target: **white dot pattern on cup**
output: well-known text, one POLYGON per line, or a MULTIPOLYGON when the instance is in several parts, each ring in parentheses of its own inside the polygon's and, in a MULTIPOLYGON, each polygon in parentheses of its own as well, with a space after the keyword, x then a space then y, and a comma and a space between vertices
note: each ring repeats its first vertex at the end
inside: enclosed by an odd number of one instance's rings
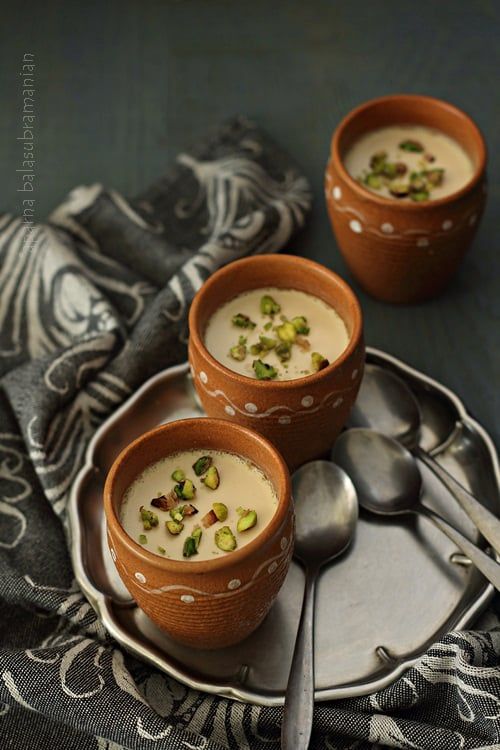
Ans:
POLYGON ((228 582, 227 587, 230 590, 234 590, 240 587, 241 585, 241 580, 237 579, 233 579, 228 582))
POLYGON ((234 416, 235 414, 235 410, 232 406, 228 405, 226 405, 225 408, 225 412, 230 416, 234 416))
POLYGON ((284 415, 285 416, 280 416, 278 419, 278 423, 282 425, 289 425, 291 422, 291 418, 290 416, 284 415))
POLYGON ((116 556, 115 550, 112 548, 110 548, 110 554, 113 561, 116 562, 117 557, 116 556))
POLYGON ((307 408, 311 407, 314 401, 314 399, 312 395, 307 395, 302 398, 301 403, 305 408, 307 408))
POLYGON ((199 377, 202 383, 206 384, 208 381, 208 377, 204 371, 200 371, 199 377))
POLYGON ((425 237, 422 237, 418 238, 416 243, 418 247, 427 247, 429 244, 429 240, 425 237))
POLYGON ((388 222, 386 222, 381 225, 381 230, 386 234, 391 234, 394 232, 394 228, 392 224, 388 222))
POLYGON ((449 218, 442 223, 442 229, 445 231, 447 231, 452 228, 453 224, 453 223, 449 218))
POLYGON ((283 551, 286 549, 287 545, 287 541, 288 541, 286 537, 282 537, 280 544, 281 550, 283 551))
POLYGON ((135 572, 134 577, 141 583, 145 583, 146 581, 146 577, 140 572, 135 572))
POLYGON ((336 408, 340 406, 343 402, 343 398, 342 397, 338 397, 333 404, 333 408, 336 408))
POLYGON ((469 222, 469 226, 473 226, 476 223, 477 219, 477 214, 472 214, 469 219, 468 224, 469 222))
POLYGON ((358 220, 354 219, 349 222, 349 226, 353 232, 358 234, 362 233, 363 229, 361 224, 358 220))
POLYGON ((333 196, 335 200, 340 200, 342 197, 342 192, 340 187, 339 186, 335 186, 333 189, 333 196))
POLYGON ((277 569, 278 565, 279 564, 275 561, 274 561, 269 565, 268 569, 268 573, 271 574, 277 569))
POLYGON ((181 595, 180 600, 185 603, 192 603, 195 601, 193 596, 188 594, 183 594, 185 595, 181 595))
POLYGON ((358 369, 354 369, 351 375, 351 379, 354 380, 355 380, 358 374, 358 369))
POLYGON ((249 402, 245 404, 245 410, 250 413, 254 414, 255 413, 258 411, 258 408, 256 404, 249 402))

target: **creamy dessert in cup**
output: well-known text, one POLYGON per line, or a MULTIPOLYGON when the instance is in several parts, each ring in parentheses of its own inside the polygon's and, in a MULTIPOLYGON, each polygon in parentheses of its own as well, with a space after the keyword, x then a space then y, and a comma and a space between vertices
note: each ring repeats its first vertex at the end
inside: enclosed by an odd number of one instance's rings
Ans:
POLYGON ((333 133, 330 156, 325 173, 325 196, 329 215, 339 248, 352 274, 366 291, 379 300, 395 303, 416 303, 438 295, 451 280, 476 232, 486 202, 486 147, 481 132, 469 116, 449 103, 430 97, 415 95, 391 95, 366 102, 353 110, 344 118, 333 133))
POLYGON ((231 553, 252 541, 269 522, 276 511, 278 500, 274 487, 261 470, 250 461, 230 452, 202 449, 172 454, 146 467, 134 480, 125 492, 120 510, 120 520, 126 532, 146 549, 169 559, 201 561, 231 553))
POLYGON ((110 553, 119 574, 132 597, 151 620, 175 640, 193 647, 211 649, 225 647, 243 640, 261 623, 272 605, 286 577, 293 549, 294 523, 289 474, 282 458, 274 446, 257 433, 235 424, 207 418, 173 421, 141 436, 123 450, 112 465, 105 483, 104 504, 110 553))
POLYGON ((307 461, 326 454, 346 421, 360 384, 364 361, 364 350, 361 309, 354 293, 342 279, 324 266, 296 256, 272 254, 247 258, 232 263, 213 274, 196 295, 190 310, 189 356, 195 387, 204 408, 209 416, 225 418, 257 430, 276 445, 292 470, 307 461))
POLYGON ((420 125, 392 125, 370 131, 358 139, 345 154, 344 163, 348 173, 369 190, 384 197, 419 202, 434 200, 448 196, 463 188, 472 178, 474 171, 473 163, 469 155, 456 140, 440 131, 420 125))

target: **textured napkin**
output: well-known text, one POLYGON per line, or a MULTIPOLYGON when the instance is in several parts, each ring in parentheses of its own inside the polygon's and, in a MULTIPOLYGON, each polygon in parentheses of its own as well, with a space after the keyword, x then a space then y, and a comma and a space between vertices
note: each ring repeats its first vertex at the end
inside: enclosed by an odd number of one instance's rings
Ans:
MULTIPOLYGON (((279 749, 281 709, 262 709, 198 693, 125 654, 108 635, 74 581, 67 546, 66 508, 70 489, 90 437, 101 422, 149 376, 186 358, 187 310, 197 288, 219 266, 247 254, 279 251, 303 223, 311 200, 307 183, 287 156, 249 122, 239 118, 226 124, 210 139, 178 157, 172 172, 132 202, 99 185, 76 188, 43 226, 7 215, 0 216, 0 611, 0 748, 78 749, 157 748, 163 750, 220 750, 224 748, 279 749)), ((500 746, 500 626, 491 609, 477 632, 449 634, 390 688, 368 697, 317 705, 311 747, 336 749, 390 747, 440 750, 500 746)))

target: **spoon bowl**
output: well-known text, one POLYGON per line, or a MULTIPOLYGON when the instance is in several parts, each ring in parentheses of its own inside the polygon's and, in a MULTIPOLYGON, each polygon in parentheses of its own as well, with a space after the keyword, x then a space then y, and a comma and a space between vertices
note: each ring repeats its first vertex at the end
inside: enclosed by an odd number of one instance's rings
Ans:
POLYGON ((348 546, 353 535, 358 518, 358 505, 355 488, 351 480, 343 470, 329 461, 315 461, 304 465, 292 475, 292 494, 294 498, 296 518, 296 533, 294 555, 305 565, 322 564, 340 554, 348 546))
POLYGON ((345 431, 337 440, 332 450, 332 459, 350 475, 357 492, 360 505, 367 510, 382 515, 392 515, 410 512, 423 515, 430 519, 442 532, 446 534, 496 588, 500 590, 500 565, 438 514, 420 502, 422 483, 420 472, 415 458, 401 444, 389 437, 368 429, 360 428, 345 431))
MULTIPOLYGON (((403 380, 395 374, 377 365, 368 364, 365 368, 362 384, 348 423, 350 427, 375 429, 393 438, 406 447, 430 469, 447 488, 454 498, 492 546, 500 556, 500 520, 496 517, 450 474, 425 450, 419 444, 421 428, 421 413, 419 405, 411 390, 403 380)), ((395 446, 386 445, 387 451, 397 463, 402 472, 409 472, 409 467, 404 468, 398 464, 409 464, 408 458, 400 451, 398 456, 395 446)), ((369 452, 375 462, 376 458, 373 444, 369 452)), ((408 478, 408 489, 411 483, 408 478)))

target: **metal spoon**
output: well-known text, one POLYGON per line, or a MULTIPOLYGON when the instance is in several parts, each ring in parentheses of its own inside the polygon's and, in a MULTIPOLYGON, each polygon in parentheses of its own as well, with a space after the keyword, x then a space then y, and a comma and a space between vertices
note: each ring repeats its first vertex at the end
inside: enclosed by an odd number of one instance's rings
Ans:
POLYGON ((500 590, 500 565, 435 512, 420 502, 422 479, 417 463, 411 453, 393 439, 371 430, 361 428, 347 430, 337 440, 332 450, 332 460, 346 471, 351 478, 358 494, 359 504, 368 511, 383 515, 393 515, 407 513, 415 513, 425 515, 463 551, 471 561, 495 587, 500 590))
POLYGON ((393 373, 376 365, 368 364, 365 369, 365 373, 359 393, 348 422, 349 427, 364 427, 377 430, 399 441, 424 463, 440 480, 447 488, 479 530, 490 543, 496 552, 500 554, 500 521, 453 477, 428 453, 418 445, 419 434, 421 425, 421 416, 418 403, 410 389, 403 380, 393 373))
POLYGON ((353 484, 343 470, 328 461, 315 461, 304 465, 293 474, 292 485, 296 518, 296 535, 294 555, 302 563, 306 574, 304 598, 285 699, 284 712, 281 734, 281 745, 284 750, 307 750, 312 728, 314 701, 314 599, 316 578, 321 567, 344 551, 351 541, 358 518, 358 504, 353 484))

